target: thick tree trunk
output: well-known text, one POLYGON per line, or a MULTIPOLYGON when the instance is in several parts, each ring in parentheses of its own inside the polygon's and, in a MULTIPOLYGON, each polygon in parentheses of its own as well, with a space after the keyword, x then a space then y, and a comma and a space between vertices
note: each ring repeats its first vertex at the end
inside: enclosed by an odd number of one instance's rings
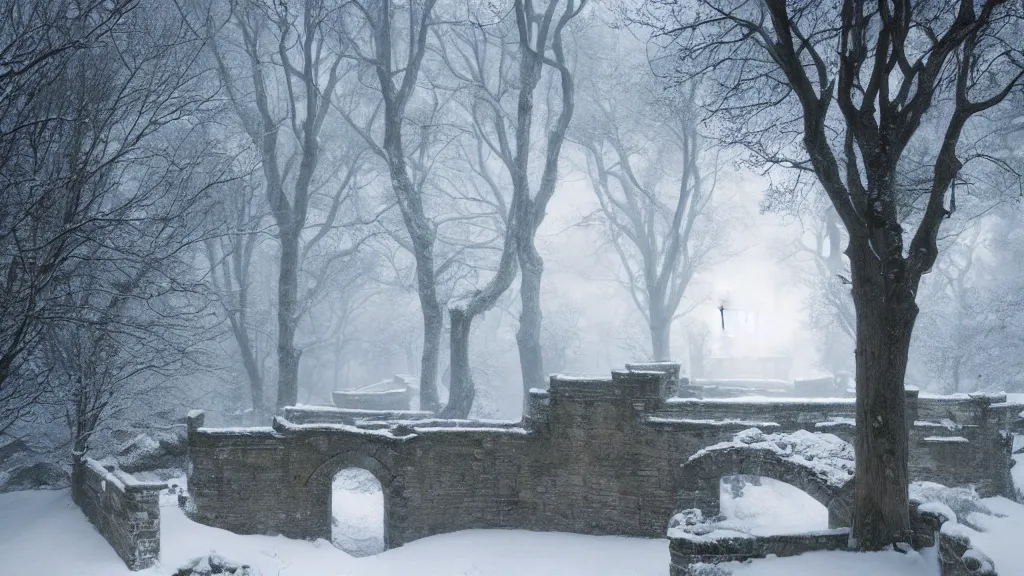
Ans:
POLYGON ((449 312, 450 320, 451 378, 448 403, 440 415, 445 418, 467 418, 471 409, 475 395, 475 387, 472 380, 469 359, 469 342, 473 316, 458 308, 451 308, 449 312))
MULTIPOLYGON (((387 153, 393 191, 396 195, 406 228, 411 240, 416 267, 418 293, 424 321, 424 337, 420 376, 420 410, 437 411, 439 407, 437 387, 437 373, 441 334, 443 330, 442 310, 437 296, 435 262, 433 256, 435 233, 432 224, 425 214, 420 193, 409 178, 401 138, 401 109, 386 105, 384 147, 387 153)), ((386 78, 380 78, 382 89, 390 85, 386 78)))
POLYGON ((280 258, 278 297, 278 383, 277 406, 278 411, 297 402, 300 351, 295 347, 296 317, 298 305, 297 295, 298 291, 298 269, 299 249, 298 234, 283 229, 279 235, 281 253, 280 258))
POLYGON ((529 400, 529 390, 533 388, 546 388, 541 344, 540 340, 541 336, 542 317, 540 291, 543 268, 543 261, 537 252, 531 236, 518 244, 518 251, 521 273, 521 306, 520 323, 516 336, 521 367, 524 410, 529 400))
MULTIPOLYGON (((437 385, 438 366, 443 325, 443 312, 437 296, 435 265, 433 255, 433 245, 434 239, 427 221, 418 202, 414 202, 414 209, 405 214, 408 230, 413 239, 414 256, 416 264, 418 294, 424 322, 424 336, 420 372, 420 410, 436 412, 440 407, 437 385)), ((393 168, 393 178, 396 183, 396 193, 403 193, 409 198, 414 197, 415 192, 405 175, 404 163, 393 168)))
POLYGON ((652 311, 649 327, 652 344, 652 360, 657 361, 671 361, 671 321, 660 314, 656 314, 652 311))
POLYGON ((443 320, 441 308, 435 299, 425 298, 421 291, 421 308, 423 312, 424 326, 424 339, 420 370, 420 410, 435 411, 439 410, 439 399, 437 387, 437 378, 440 348, 440 341, 443 329, 443 320))
POLYGON ((912 286, 896 273, 884 277, 882 267, 866 240, 852 239, 847 253, 850 257, 856 317, 856 494, 852 537, 857 548, 874 551, 899 542, 910 542, 908 479, 908 426, 906 420, 904 383, 912 331, 918 309, 914 301, 912 286))

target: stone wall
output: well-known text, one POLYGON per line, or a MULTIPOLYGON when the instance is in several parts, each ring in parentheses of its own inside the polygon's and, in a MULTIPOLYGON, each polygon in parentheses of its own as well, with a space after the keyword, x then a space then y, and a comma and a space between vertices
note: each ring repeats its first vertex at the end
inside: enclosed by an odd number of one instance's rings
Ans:
MULTIPOLYGON (((912 480, 927 480, 950 486, 974 485, 982 497, 999 496, 1015 498, 1010 470, 1012 466, 1011 439, 1004 431, 1013 429, 1024 406, 1006 402, 1006 395, 959 395, 951 397, 919 396, 916 390, 907 390, 907 418, 912 424, 909 429, 910 457, 910 476, 912 480)), ((855 399, 828 399, 779 398, 768 400, 670 398, 647 419, 680 423, 713 420, 726 425, 737 422, 737 427, 758 427, 767 432, 800 429, 832 433, 854 444, 855 399)))
MULTIPOLYGON (((702 576, 711 573, 705 566, 732 561, 745 561, 756 558, 764 558, 770 555, 785 557, 816 551, 830 551, 847 549, 849 538, 849 528, 810 533, 764 536, 739 535, 724 537, 714 537, 714 535, 670 538, 669 546, 670 556, 670 576, 702 576)), ((721 570, 719 573, 729 574, 721 570)))
POLYGON ((413 391, 409 386, 399 389, 380 391, 333 391, 332 396, 334 405, 339 408, 346 409, 380 410, 384 411, 397 410, 407 410, 411 407, 413 391))
MULTIPOLYGON (((853 483, 852 471, 854 463, 852 459, 846 460, 848 472, 837 468, 831 476, 805 461, 788 458, 774 451, 747 446, 725 446, 719 448, 702 451, 682 466, 679 478, 678 510, 699 509, 704 516, 713 517, 720 513, 720 483, 723 473, 739 474, 773 478, 787 483, 803 491, 829 510, 829 528, 850 527, 852 518, 849 513, 853 503, 853 486, 846 486, 853 483)), ((851 456, 853 447, 847 447, 851 456)))
POLYGON ((284 416, 288 421, 299 424, 310 423, 326 423, 349 424, 385 421, 426 420, 433 417, 435 413, 424 411, 402 410, 377 410, 342 408, 335 408, 324 406, 294 406, 284 408, 284 416))
MULTIPOLYGON (((853 400, 753 402, 665 399, 677 383, 667 371, 619 371, 604 379, 552 376, 549 390, 530 391, 529 412, 522 422, 418 420, 374 421, 329 408, 293 408, 266 428, 208 429, 194 421, 190 429, 190 488, 197 521, 242 533, 282 534, 292 537, 330 537, 330 480, 346 467, 362 467, 377 476, 384 493, 386 539, 390 548, 433 534, 473 528, 514 528, 663 538, 667 521, 677 509, 677 497, 684 489, 681 467, 697 450, 729 439, 739 430, 756 426, 766 431, 821 430, 851 435, 853 400)), ((915 433, 911 446, 913 479, 988 485, 989 492, 1008 494, 1001 478, 1009 474, 1009 452, 996 428, 972 419, 982 412, 966 410, 965 421, 939 431, 930 422, 915 433), (947 463, 958 459, 979 464, 950 472, 947 463), (1002 455, 982 463, 974 451, 1002 455), (963 435, 967 441, 934 440, 963 435)), ((1023 409, 990 401, 984 413, 994 421, 1008 421, 1010 412, 1023 409)))
POLYGON ((159 556, 160 522, 159 493, 166 486, 161 483, 146 483, 137 481, 129 474, 107 467, 92 459, 86 458, 74 462, 72 478, 72 491, 73 499, 97 530, 108 542, 131 570, 141 570, 153 565, 159 556))

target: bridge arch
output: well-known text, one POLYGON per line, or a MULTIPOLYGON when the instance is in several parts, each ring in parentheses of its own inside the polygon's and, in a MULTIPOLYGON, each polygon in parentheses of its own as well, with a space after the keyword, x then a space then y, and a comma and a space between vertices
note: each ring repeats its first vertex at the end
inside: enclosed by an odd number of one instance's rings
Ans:
POLYGON ((827 508, 829 512, 829 527, 848 527, 852 521, 853 476, 844 474, 842 470, 829 470, 820 463, 815 464, 795 458, 765 446, 727 444, 703 450, 681 466, 677 480, 679 487, 677 505, 679 509, 700 508, 706 518, 720 514, 721 501, 720 483, 722 477, 734 475, 760 476, 784 482, 802 490, 827 508))

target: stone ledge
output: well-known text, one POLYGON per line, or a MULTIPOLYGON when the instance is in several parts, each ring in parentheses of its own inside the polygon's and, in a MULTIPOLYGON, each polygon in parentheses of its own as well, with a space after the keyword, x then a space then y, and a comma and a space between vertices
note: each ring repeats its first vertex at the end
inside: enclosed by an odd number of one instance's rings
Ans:
POLYGON ((140 482, 131 475, 90 458, 76 457, 73 467, 72 482, 72 498, 96 529, 110 544, 130 570, 141 570, 153 566, 159 556, 160 540, 160 517, 159 494, 166 484, 151 482, 140 482))
POLYGON ((780 557, 793 556, 808 552, 842 550, 847 548, 849 540, 849 528, 797 534, 788 534, 765 536, 739 535, 730 531, 723 531, 723 535, 717 537, 715 532, 689 537, 672 537, 669 542, 670 556, 670 576, 694 576, 706 569, 699 565, 716 564, 733 561, 742 561, 774 555, 780 557))

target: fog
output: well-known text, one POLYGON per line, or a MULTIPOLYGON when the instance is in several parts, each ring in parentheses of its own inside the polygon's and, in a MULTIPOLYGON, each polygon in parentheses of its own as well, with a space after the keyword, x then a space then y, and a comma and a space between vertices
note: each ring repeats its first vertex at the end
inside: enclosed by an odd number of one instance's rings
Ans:
MULTIPOLYGON (((735 68, 721 51, 731 30, 698 41, 692 14, 667 2, 546 3, 517 21, 519 3, 435 2, 376 3, 189 0, 91 3, 6 1, 0 53, 0 271, 0 435, 39 437, 59 453, 107 448, 151 424, 173 426, 189 408, 206 408, 222 423, 264 423, 289 404, 331 404, 331 391, 359 389, 400 374, 419 382, 416 405, 447 417, 521 417, 524 390, 543 388, 552 373, 604 374, 633 361, 677 361, 691 378, 721 377, 705 363, 784 358, 786 380, 857 372, 854 351, 859 321, 866 357, 897 359, 863 366, 855 378, 866 387, 880 378, 941 393, 1022 389, 1020 223, 1022 113, 1019 62, 994 49, 1019 20, 993 32, 966 90, 982 104, 966 106, 951 59, 940 61, 926 105, 911 99, 914 77, 886 79, 901 101, 882 113, 863 102, 862 118, 908 115, 888 157, 871 155, 892 135, 859 133, 847 102, 812 111, 813 98, 832 101, 822 77, 792 85, 755 54, 735 68)), ((799 67, 825 66, 800 52, 799 67)), ((779 378, 754 371, 743 378, 779 378)))

